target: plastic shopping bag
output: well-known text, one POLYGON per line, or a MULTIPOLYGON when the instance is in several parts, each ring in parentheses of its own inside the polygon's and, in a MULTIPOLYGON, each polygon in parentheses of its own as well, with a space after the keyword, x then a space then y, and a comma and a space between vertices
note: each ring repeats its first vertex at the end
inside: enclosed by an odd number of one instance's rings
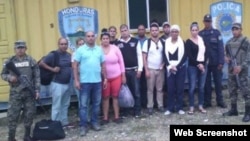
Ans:
POLYGON ((120 107, 129 108, 129 107, 133 107, 134 105, 134 99, 132 94, 130 90, 126 84, 123 84, 121 87, 118 98, 118 102, 120 107))

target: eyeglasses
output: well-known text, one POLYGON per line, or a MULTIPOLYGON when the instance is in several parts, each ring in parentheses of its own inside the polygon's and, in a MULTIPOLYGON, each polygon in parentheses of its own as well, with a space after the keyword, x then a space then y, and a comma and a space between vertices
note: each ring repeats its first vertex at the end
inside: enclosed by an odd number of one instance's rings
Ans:
POLYGON ((68 43, 60 43, 60 45, 68 45, 68 43))

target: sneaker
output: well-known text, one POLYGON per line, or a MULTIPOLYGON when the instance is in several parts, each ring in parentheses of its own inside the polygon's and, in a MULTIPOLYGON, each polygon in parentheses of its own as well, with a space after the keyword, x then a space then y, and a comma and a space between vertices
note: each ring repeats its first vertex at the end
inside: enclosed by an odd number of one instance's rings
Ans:
POLYGON ((135 118, 140 118, 141 116, 141 112, 136 112, 135 114, 135 118))
POLYGON ((151 115, 153 114, 153 108, 148 108, 148 114, 151 115))
POLYGON ((223 102, 219 103, 218 102, 217 106, 223 108, 227 108, 226 104, 223 102))
POLYGON ((159 112, 163 113, 165 111, 164 107, 160 107, 158 108, 159 112))
POLYGON ((166 115, 170 115, 172 113, 168 110, 163 114, 166 115))
POLYGON ((204 108, 208 108, 213 106, 210 104, 204 103, 203 106, 204 108))
POLYGON ((180 110, 177 112, 181 115, 185 114, 186 113, 182 110, 180 110))
POLYGON ((100 125, 98 124, 92 124, 92 129, 96 131, 100 131, 101 129, 100 125))
POLYGON ((103 125, 105 125, 109 123, 109 120, 108 119, 106 120, 103 119, 100 124, 103 125))
POLYGON ((87 133, 87 129, 84 127, 80 127, 80 136, 86 136, 87 133))
MULTIPOLYGON (((28 136, 26 137, 24 137, 23 141, 35 141, 32 137, 28 136)), ((15 140, 10 140, 13 141, 17 141, 15 140)))
POLYGON ((66 129, 70 128, 74 128, 76 125, 73 123, 68 123, 70 124, 63 125, 64 130, 66 127, 66 129))

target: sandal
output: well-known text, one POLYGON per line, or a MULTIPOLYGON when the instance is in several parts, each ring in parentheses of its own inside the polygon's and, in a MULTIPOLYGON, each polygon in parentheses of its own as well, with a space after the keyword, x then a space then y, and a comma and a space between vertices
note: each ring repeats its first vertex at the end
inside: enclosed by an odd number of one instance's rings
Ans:
POLYGON ((190 111, 192 110, 188 111, 189 116, 190 115, 193 115, 194 113, 194 111, 190 111))
POLYGON ((204 114, 208 113, 207 112, 205 109, 201 108, 200 107, 199 111, 204 114))
POLYGON ((118 124, 122 123, 124 121, 120 118, 117 118, 113 119, 113 123, 114 122, 118 124))
POLYGON ((189 115, 193 115, 194 113, 194 108, 195 107, 191 106, 188 112, 189 115))

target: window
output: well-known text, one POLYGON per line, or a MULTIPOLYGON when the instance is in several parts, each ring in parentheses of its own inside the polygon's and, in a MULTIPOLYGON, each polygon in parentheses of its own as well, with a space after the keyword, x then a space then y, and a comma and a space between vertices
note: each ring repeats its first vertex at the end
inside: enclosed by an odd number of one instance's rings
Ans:
POLYGON ((127 0, 128 12, 128 21, 130 29, 137 29, 137 27, 139 24, 143 24, 148 28, 150 24, 153 21, 157 21, 161 27, 161 25, 163 22, 168 21, 168 0, 127 0))

